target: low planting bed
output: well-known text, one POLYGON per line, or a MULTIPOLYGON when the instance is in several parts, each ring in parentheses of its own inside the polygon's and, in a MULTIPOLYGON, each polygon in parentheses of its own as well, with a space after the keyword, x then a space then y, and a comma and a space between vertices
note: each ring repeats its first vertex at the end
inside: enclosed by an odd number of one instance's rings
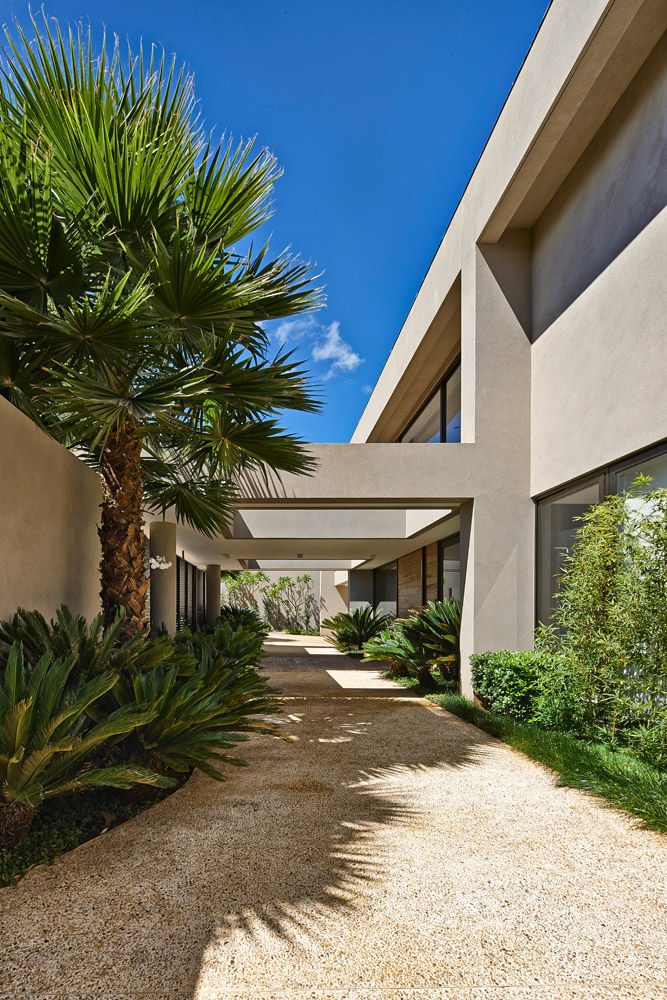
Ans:
POLYGON ((222 780, 221 766, 245 763, 229 753, 252 733, 282 734, 270 717, 281 709, 281 701, 259 672, 267 629, 251 610, 227 608, 211 629, 180 632, 176 637, 139 635, 125 641, 121 637, 122 615, 106 629, 100 616, 89 623, 63 607, 49 624, 38 612, 19 611, 11 620, 0 623, 0 884, 10 884, 34 867, 124 821, 179 788, 196 768, 215 780, 222 780))

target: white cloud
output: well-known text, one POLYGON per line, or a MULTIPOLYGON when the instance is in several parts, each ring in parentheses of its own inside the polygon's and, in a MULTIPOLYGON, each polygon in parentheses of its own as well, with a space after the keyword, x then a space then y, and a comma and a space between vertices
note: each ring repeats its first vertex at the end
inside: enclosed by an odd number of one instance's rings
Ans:
POLYGON ((319 377, 324 381, 341 374, 354 372, 365 360, 341 337, 339 321, 333 321, 330 325, 319 324, 311 314, 306 316, 283 321, 270 331, 270 339, 277 347, 294 346, 299 343, 309 346, 313 362, 327 365, 326 371, 319 377))
POLYGON ((312 354, 313 360, 319 362, 323 361, 332 362, 323 378, 329 379, 339 372, 354 372, 364 361, 340 335, 340 325, 338 321, 334 321, 329 327, 322 327, 322 335, 315 340, 312 354))

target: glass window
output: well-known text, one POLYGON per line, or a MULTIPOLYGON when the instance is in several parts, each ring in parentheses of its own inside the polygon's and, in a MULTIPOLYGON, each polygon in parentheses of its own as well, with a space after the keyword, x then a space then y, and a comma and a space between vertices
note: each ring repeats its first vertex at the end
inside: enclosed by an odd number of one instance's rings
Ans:
POLYGON ((460 443, 461 439, 461 368, 459 364, 447 380, 445 387, 445 442, 450 443, 460 443))
POLYGON ((439 591, 442 600, 446 601, 453 598, 461 600, 461 560, 460 537, 457 535, 440 542, 439 591))
POLYGON ((635 480, 640 474, 650 477, 652 481, 644 488, 644 492, 654 489, 667 488, 667 452, 638 462, 630 467, 616 473, 614 477, 614 485, 616 494, 630 488, 635 480))
POLYGON ((559 587, 559 582, 565 558, 572 546, 580 524, 577 519, 602 498, 601 480, 538 503, 538 621, 546 624, 550 623, 559 587))
POLYGON ((373 572, 374 598, 374 607, 378 610, 397 616, 397 584, 398 580, 397 569, 397 562, 395 561, 376 568, 373 572))
POLYGON ((436 442, 459 443, 461 439, 461 371, 459 362, 429 399, 399 439, 405 443, 432 443, 436 442))
POLYGON ((401 438, 401 442, 424 443, 440 442, 440 390, 437 390, 418 415, 401 438))

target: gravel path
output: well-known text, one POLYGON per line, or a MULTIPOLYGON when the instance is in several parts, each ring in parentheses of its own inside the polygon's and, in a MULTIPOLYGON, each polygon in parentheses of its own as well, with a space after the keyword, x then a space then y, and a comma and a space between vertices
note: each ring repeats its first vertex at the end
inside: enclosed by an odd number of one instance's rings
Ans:
POLYGON ((667 840, 576 790, 556 788, 552 774, 471 726, 379 681, 373 671, 360 676, 358 663, 313 647, 302 659, 293 644, 273 647, 268 670, 289 698, 287 726, 297 743, 257 738, 245 746, 249 769, 234 771, 223 786, 199 776, 158 806, 63 857, 55 866, 35 869, 16 887, 0 890, 0 994, 3 998, 257 1000, 597 1000, 667 998, 667 840))

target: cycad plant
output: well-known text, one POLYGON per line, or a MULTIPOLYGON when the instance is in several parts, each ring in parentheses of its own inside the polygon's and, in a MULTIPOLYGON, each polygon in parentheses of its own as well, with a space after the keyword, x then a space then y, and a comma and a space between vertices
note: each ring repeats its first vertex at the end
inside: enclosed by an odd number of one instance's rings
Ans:
POLYGON ((168 636, 157 636, 148 643, 139 635, 123 642, 119 642, 124 616, 124 609, 120 609, 114 621, 105 628, 102 614, 96 616, 88 623, 85 617, 75 615, 64 604, 49 623, 38 610, 29 611, 20 608, 12 618, 0 622, 0 669, 6 661, 10 648, 14 642, 20 642, 26 659, 33 665, 47 652, 54 659, 76 658, 70 681, 77 682, 108 670, 120 672, 128 671, 130 667, 147 670, 173 656, 173 648, 168 636))
POLYGON ((153 710, 134 704, 120 707, 96 724, 88 712, 117 683, 117 674, 107 671, 72 689, 68 682, 75 665, 75 657, 55 661, 45 653, 34 666, 26 662, 20 643, 14 643, 10 650, 0 683, 0 847, 7 847, 18 841, 29 830, 38 806, 44 800, 70 792, 106 786, 126 788, 138 783, 167 786, 170 780, 130 761, 112 765, 95 764, 93 759, 103 745, 150 721, 153 710))
POLYGON ((272 258, 266 245, 255 251, 248 237, 270 217, 270 194, 280 171, 269 152, 211 141, 197 116, 191 78, 153 53, 122 54, 118 44, 95 51, 90 30, 63 36, 45 17, 41 31, 33 20, 34 38, 7 34, 0 97, 0 393, 100 471, 104 489, 100 527, 102 607, 107 626, 123 607, 122 637, 138 634, 144 627, 147 583, 144 562, 143 509, 170 513, 208 535, 219 531, 231 516, 240 472, 257 467, 307 473, 312 466, 299 438, 283 431, 275 417, 280 409, 316 410, 304 371, 285 354, 270 358, 263 322, 313 309, 321 299, 311 283, 309 267, 287 253, 272 258))
POLYGON ((433 653, 425 647, 418 637, 410 634, 406 619, 396 619, 390 627, 381 631, 378 635, 366 642, 363 647, 363 662, 382 661, 387 662, 391 670, 400 676, 414 676, 424 688, 430 689, 435 687, 431 673, 433 662, 433 653))
POLYGON ((247 739, 247 733, 283 734, 269 716, 281 709, 281 701, 256 671, 245 666, 231 664, 208 637, 204 637, 200 650, 200 665, 186 681, 179 677, 178 667, 159 666, 149 672, 136 672, 130 680, 122 680, 113 691, 120 702, 139 711, 149 710, 152 716, 149 722, 136 731, 136 738, 146 761, 152 769, 186 772, 195 767, 216 780, 223 780, 223 776, 214 765, 222 763, 239 765, 245 762, 227 753, 234 745, 247 739))
POLYGON ((358 652, 366 642, 386 629, 393 619, 390 615, 375 610, 370 606, 366 605, 355 609, 351 612, 341 612, 334 616, 322 621, 322 627, 332 632, 331 641, 339 650, 349 652, 358 652))

